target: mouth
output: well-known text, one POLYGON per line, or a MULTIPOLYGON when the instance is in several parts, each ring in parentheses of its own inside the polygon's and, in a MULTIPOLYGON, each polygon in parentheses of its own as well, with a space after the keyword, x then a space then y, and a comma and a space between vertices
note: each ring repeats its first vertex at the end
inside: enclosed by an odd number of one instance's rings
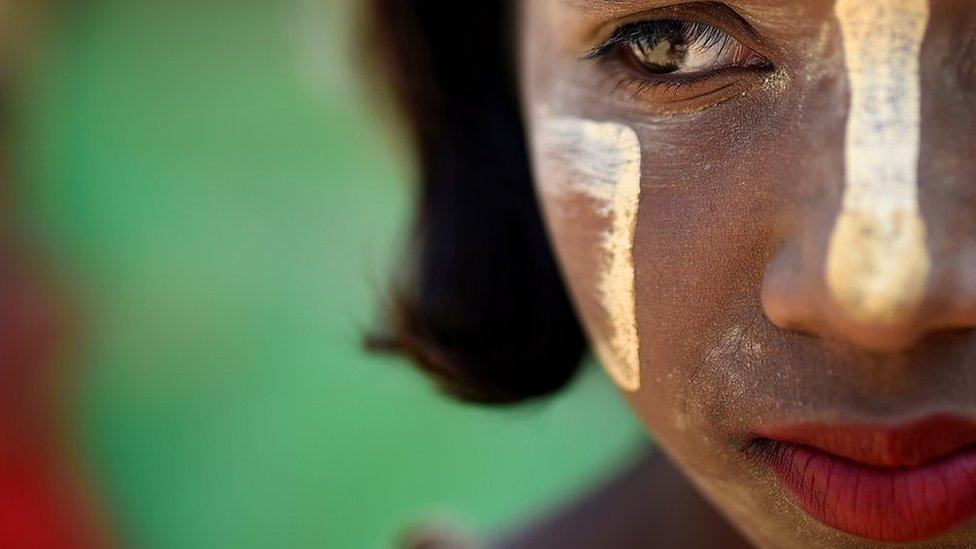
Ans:
POLYGON ((949 531, 976 514, 976 422, 953 416, 934 416, 904 425, 836 424, 832 425, 810 423, 777 427, 758 432, 745 449, 748 454, 771 469, 780 483, 807 513, 826 525, 850 534, 877 541, 908 542, 929 539, 949 531))

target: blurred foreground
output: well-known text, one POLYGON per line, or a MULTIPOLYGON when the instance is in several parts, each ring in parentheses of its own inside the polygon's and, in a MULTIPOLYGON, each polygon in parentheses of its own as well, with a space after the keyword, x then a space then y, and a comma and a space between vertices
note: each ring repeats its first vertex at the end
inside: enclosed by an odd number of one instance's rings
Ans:
POLYGON ((25 104, 16 105, 25 129, 14 146, 16 174, 11 210, 26 218, 31 249, 54 273, 52 287, 64 292, 66 337, 58 342, 49 380, 58 451, 116 537, 126 546, 179 548, 214 547, 387 547, 409 525, 439 517, 464 522, 480 533, 500 529, 589 484, 637 445, 638 429, 602 375, 590 368, 572 392, 551 403, 505 412, 460 407, 439 397, 403 363, 363 354, 359 341, 386 286, 383 277, 397 260, 409 196, 408 179, 390 151, 396 140, 363 106, 342 46, 353 31, 341 4, 309 0, 170 3, 119 0, 82 3, 64 10, 28 84, 25 104))

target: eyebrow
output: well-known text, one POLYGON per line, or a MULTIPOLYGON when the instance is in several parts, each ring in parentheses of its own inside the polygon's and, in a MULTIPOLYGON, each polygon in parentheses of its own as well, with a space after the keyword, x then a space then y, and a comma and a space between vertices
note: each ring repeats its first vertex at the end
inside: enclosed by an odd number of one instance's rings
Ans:
POLYGON ((585 9, 597 9, 608 6, 612 7, 636 2, 641 0, 562 0, 562 3, 571 7, 585 9))
MULTIPOLYGON (((750 5, 756 5, 787 6, 792 3, 800 3, 807 2, 811 0, 792 0, 788 2, 783 0, 747 0, 733 1, 711 0, 560 0, 560 3, 568 7, 589 11, 595 11, 635 6, 658 7, 677 6, 691 4, 724 4, 730 7, 737 6, 741 4, 750 5)), ((824 0, 822 1, 833 3, 834 0, 824 0)))
MULTIPOLYGON (((645 4, 650 6, 654 6, 672 4, 676 5, 684 3, 696 3, 694 0, 687 0, 683 3, 679 0, 562 0, 562 3, 571 7, 583 9, 600 9, 610 7, 624 7, 636 4, 645 4)), ((704 1, 700 3, 710 3, 704 1)))
POLYGON ((561 4, 570 9, 585 13, 604 13, 613 14, 627 10, 632 10, 636 8, 651 9, 673 6, 678 6, 684 4, 699 4, 722 3, 705 0, 697 1, 691 0, 581 0, 560 0, 561 4))
POLYGON ((771 19, 775 21, 781 20, 794 9, 796 5, 808 5, 812 2, 832 5, 836 0, 674 0, 558 0, 559 5, 586 15, 594 15, 615 16, 639 9, 649 10, 693 5, 694 4, 719 6, 730 9, 734 12, 746 18, 750 23, 758 19, 771 19))

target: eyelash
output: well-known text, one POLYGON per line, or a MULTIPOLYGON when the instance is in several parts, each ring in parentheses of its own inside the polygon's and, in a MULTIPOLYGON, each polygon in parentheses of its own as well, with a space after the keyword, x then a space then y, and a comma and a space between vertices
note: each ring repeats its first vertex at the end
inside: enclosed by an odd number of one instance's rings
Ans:
POLYGON ((684 39, 688 43, 702 41, 705 46, 709 47, 721 43, 725 46, 733 39, 729 34, 712 25, 699 22, 669 19, 647 20, 628 24, 618 28, 608 40, 587 54, 586 59, 596 59, 609 55, 617 48, 623 46, 630 46, 642 39, 656 38, 669 32, 684 39))
MULTIPOLYGON (((713 25, 701 22, 673 19, 647 20, 628 24, 618 28, 608 40, 588 53, 583 59, 616 64, 621 74, 613 89, 635 88, 634 98, 649 90, 676 91, 687 86, 697 84, 725 71, 721 69, 713 71, 687 75, 676 75, 664 73, 654 73, 634 67, 635 61, 623 58, 627 54, 625 50, 639 45, 642 41, 649 43, 667 36, 678 37, 686 44, 695 44, 701 48, 709 48, 719 46, 722 52, 739 43, 730 34, 713 25)), ((755 70, 763 70, 771 68, 770 63, 759 56, 760 64, 728 68, 736 71, 745 68, 755 70)))

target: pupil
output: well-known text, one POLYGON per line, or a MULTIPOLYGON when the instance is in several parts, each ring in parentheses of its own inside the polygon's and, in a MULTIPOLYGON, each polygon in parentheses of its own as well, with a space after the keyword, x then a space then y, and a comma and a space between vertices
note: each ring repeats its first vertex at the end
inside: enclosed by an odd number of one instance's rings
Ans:
POLYGON ((634 44, 634 53, 637 60, 648 70, 657 74, 664 74, 674 72, 681 69, 688 54, 688 43, 678 32, 666 32, 658 35, 641 39, 634 44))

